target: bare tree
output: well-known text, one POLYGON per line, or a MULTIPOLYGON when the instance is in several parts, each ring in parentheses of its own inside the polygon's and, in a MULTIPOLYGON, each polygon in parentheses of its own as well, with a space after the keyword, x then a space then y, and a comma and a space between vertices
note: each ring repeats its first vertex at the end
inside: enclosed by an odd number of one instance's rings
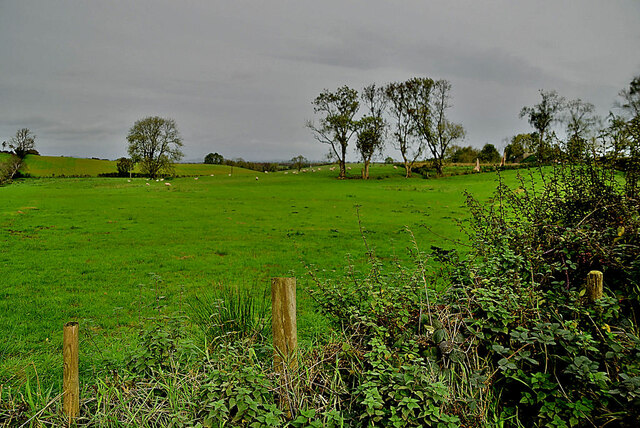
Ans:
POLYGON ((315 139, 321 143, 330 145, 332 152, 338 160, 340 169, 339 178, 345 178, 346 174, 346 152, 348 144, 351 138, 357 131, 357 122, 354 118, 359 108, 358 94, 356 90, 352 89, 347 86, 343 86, 334 92, 329 92, 326 88, 313 102, 315 114, 322 114, 317 126, 312 121, 308 121, 306 125, 313 133, 315 139))
POLYGON ((451 98, 451 83, 446 80, 439 80, 435 82, 432 97, 431 108, 434 119, 430 123, 434 126, 433 130, 425 134, 426 141, 434 160, 434 165, 438 175, 442 175, 444 159, 447 148, 454 142, 464 139, 465 135, 465 130, 461 124, 451 122, 446 116, 447 112, 452 106, 450 102, 451 98))
POLYGON ((129 131, 127 138, 129 144, 128 148, 128 152, 134 162, 140 162, 143 173, 155 178, 161 171, 168 172, 172 170, 173 163, 181 159, 184 156, 180 148, 183 144, 174 119, 156 117, 148 117, 137 121, 129 131))
POLYGON ((36 136, 27 128, 22 128, 16 132, 16 135, 10 139, 9 143, 9 147, 20 159, 24 159, 25 156, 31 151, 35 150, 35 140, 36 136))
POLYGON ((585 154, 587 142, 592 135, 598 122, 598 118, 595 113, 595 105, 578 99, 568 101, 565 105, 564 113, 562 116, 562 120, 566 127, 566 151, 569 159, 576 160, 583 158, 585 154))
POLYGON ((377 153, 381 152, 384 146, 384 136, 386 127, 386 123, 383 117, 386 101, 384 94, 384 90, 374 84, 372 84, 364 88, 361 98, 364 105, 367 111, 358 123, 358 131, 356 147, 361 156, 364 163, 363 178, 369 180, 369 168, 372 157, 377 153))
MULTIPOLYGON (((417 138, 416 134, 415 123, 410 113, 410 109, 415 108, 416 100, 416 91, 418 87, 416 79, 410 81, 389 83, 384 89, 385 96, 388 102, 389 111, 393 124, 393 140, 394 148, 400 151, 405 169, 407 178, 411 177, 411 170, 413 165, 419 157, 423 154, 424 148, 424 142, 417 138)), ((430 79, 423 79, 423 89, 429 86, 430 79)))
POLYGON ((565 100, 555 91, 548 91, 540 90, 540 94, 542 98, 541 102, 531 107, 523 107, 519 115, 520 119, 526 117, 531 126, 537 131, 538 141, 537 153, 540 160, 548 160, 551 153, 551 138, 553 134, 551 127, 555 123, 559 121, 561 117, 561 113, 565 106, 565 100))
POLYGON ((447 149, 453 142, 463 139, 465 135, 464 128, 459 124, 451 122, 447 117, 447 112, 451 107, 451 84, 445 80, 434 81, 428 78, 413 78, 407 82, 410 94, 408 111, 413 121, 414 132, 418 137, 429 149, 432 155, 434 164, 438 175, 442 175, 445 154, 447 149))

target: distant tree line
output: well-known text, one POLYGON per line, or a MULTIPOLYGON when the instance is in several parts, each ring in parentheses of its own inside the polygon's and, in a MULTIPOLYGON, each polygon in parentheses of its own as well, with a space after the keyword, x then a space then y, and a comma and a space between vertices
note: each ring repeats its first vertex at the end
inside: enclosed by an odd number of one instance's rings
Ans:
POLYGON ((493 144, 487 143, 480 149, 469 146, 462 147, 457 145, 453 145, 448 148, 445 154, 445 160, 454 163, 472 163, 478 160, 483 163, 499 163, 501 160, 501 156, 499 152, 493 144))
POLYGON ((280 168, 279 163, 267 162, 256 162, 246 161, 242 158, 226 159, 220 154, 216 152, 207 154, 204 159, 204 164, 226 165, 232 167, 238 167, 263 172, 277 172, 280 168))
POLYGON ((285 169, 291 168, 299 171, 304 168, 317 164, 324 164, 324 162, 319 163, 310 161, 305 157, 301 155, 295 156, 291 160, 282 162, 258 162, 246 161, 241 158, 225 159, 223 156, 216 152, 207 154, 204 159, 204 164, 210 164, 225 165, 253 170, 261 172, 274 172, 285 169))

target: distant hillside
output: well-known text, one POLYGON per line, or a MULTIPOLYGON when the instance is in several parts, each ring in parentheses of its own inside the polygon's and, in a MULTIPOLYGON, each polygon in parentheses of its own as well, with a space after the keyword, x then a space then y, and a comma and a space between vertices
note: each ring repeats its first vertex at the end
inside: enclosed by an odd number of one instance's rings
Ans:
MULTIPOLYGON (((35 177, 87 176, 96 177, 100 174, 114 173, 117 172, 116 161, 92 159, 65 157, 41 156, 29 155, 25 158, 25 164, 21 170, 22 173, 35 177)), ((176 175, 196 176, 197 175, 226 174, 230 172, 231 168, 225 165, 195 164, 176 164, 176 175)), ((255 171, 251 171, 241 168, 233 167, 233 173, 241 175, 250 174, 255 174, 255 171)), ((7 154, 0 153, 0 162, 7 156, 7 154)), ((133 172, 140 172, 138 167, 133 172)))

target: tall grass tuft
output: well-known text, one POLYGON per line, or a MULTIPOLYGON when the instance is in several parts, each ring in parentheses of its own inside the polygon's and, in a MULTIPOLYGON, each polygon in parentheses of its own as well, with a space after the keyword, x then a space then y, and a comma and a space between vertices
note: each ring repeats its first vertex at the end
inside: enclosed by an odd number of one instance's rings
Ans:
POLYGON ((243 290, 236 287, 222 287, 209 294, 196 297, 190 304, 192 321, 200 327, 209 343, 214 344, 221 341, 230 342, 248 340, 252 342, 265 338, 268 333, 268 326, 271 318, 270 309, 267 303, 266 292, 261 296, 256 296, 248 290, 243 290))

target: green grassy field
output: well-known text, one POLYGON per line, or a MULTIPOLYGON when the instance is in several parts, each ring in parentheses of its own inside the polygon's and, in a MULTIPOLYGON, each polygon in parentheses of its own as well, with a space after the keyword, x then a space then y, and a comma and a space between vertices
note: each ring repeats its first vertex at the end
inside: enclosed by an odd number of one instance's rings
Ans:
MULTIPOLYGON (((453 220, 467 218, 463 189, 485 200, 496 187, 496 174, 478 174, 426 180, 421 178, 404 179, 402 170, 376 164, 372 169, 372 180, 339 180, 326 168, 304 174, 262 174, 234 168, 234 175, 220 174, 174 179, 171 183, 121 178, 48 178, 20 180, 0 189, 1 278, 0 283, 0 383, 16 383, 37 372, 53 374, 59 373, 62 324, 76 319, 83 328, 82 349, 83 372, 91 372, 106 357, 120 354, 143 317, 152 316, 155 294, 151 272, 162 278, 158 291, 169 312, 185 308, 193 298, 220 286, 249 287, 260 292, 268 289, 270 276, 294 276, 298 278, 299 336, 307 342, 326 329, 304 290, 311 285, 306 266, 315 266, 325 278, 344 276, 350 259, 357 269, 364 268, 364 248, 357 211, 368 243, 383 260, 407 259, 407 247, 412 246, 406 227, 412 230, 422 251, 433 245, 455 247, 448 239, 464 238, 453 220)), ((504 172, 507 182, 514 179, 515 171, 504 172)))
MULTIPOLYGON (((100 174, 111 173, 117 173, 116 161, 96 159, 65 157, 41 156, 28 155, 25 159, 21 172, 35 178, 52 177, 96 177, 100 174)), ((231 170, 229 166, 221 165, 199 164, 175 164, 175 174, 179 176, 191 176, 229 173, 231 170)), ((233 168, 233 173, 237 175, 246 175, 254 172, 239 168, 233 168)), ((9 156, 4 153, 0 153, 0 162, 9 156)), ((135 168, 134 172, 140 172, 139 168, 135 168)))

